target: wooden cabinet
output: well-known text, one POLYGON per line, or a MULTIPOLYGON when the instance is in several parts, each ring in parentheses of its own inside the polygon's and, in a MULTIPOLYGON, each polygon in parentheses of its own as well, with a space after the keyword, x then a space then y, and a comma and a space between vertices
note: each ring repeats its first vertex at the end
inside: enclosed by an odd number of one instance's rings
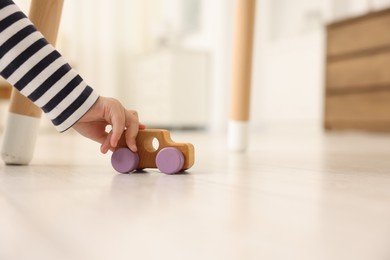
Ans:
POLYGON ((326 78, 325 107, 324 123, 326 129, 342 129, 390 132, 390 9, 389 9, 334 23, 327 26, 326 78))

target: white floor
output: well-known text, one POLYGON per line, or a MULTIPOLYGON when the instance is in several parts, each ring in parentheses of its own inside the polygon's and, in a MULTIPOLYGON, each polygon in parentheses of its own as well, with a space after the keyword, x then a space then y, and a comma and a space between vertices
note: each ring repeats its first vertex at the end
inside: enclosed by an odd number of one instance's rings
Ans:
POLYGON ((293 130, 254 132, 249 152, 243 156, 227 153, 224 136, 216 136, 203 133, 171 133, 174 141, 193 142, 196 148, 196 165, 186 174, 168 176, 153 170, 143 173, 122 175, 115 172, 110 165, 110 155, 101 155, 96 144, 72 134, 44 134, 39 137, 35 157, 31 165, 24 167, 0 166, 0 260, 48 259, 119 260, 125 259, 214 260, 260 260, 321 259, 390 260, 390 135, 344 134, 325 134, 320 131, 302 128, 293 130))

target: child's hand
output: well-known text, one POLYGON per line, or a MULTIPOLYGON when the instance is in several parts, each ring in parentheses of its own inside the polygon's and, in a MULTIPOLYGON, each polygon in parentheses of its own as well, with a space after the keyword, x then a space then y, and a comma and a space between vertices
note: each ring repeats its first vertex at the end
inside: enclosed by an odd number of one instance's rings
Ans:
POLYGON ((82 135, 101 144, 101 153, 107 153, 108 149, 114 151, 124 130, 127 129, 126 134, 125 132, 127 145, 133 152, 137 152, 136 141, 135 139, 139 129, 144 129, 145 127, 143 124, 139 123, 138 115, 136 111, 129 110, 125 109, 119 101, 113 98, 99 97, 95 104, 91 108, 83 117, 81 117, 77 123, 73 125, 73 128, 82 135), (106 125, 111 125, 112 129, 108 134, 106 131, 106 125))

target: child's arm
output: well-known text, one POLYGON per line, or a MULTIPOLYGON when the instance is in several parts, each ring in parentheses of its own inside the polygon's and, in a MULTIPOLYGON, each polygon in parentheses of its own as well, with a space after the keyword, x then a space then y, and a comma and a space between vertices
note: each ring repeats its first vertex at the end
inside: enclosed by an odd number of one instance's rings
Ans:
POLYGON ((62 132, 71 127, 97 100, 98 96, 69 65, 54 48, 46 40, 43 36, 33 25, 30 21, 11 0, 2 0, 0 3, 0 75, 43 110, 56 127, 58 131, 62 132))
POLYGON ((89 86, 85 82, 76 71, 74 71, 53 46, 49 44, 42 34, 37 30, 31 22, 11 0, 0 0, 0 75, 43 110, 47 116, 52 122, 58 131, 62 132, 73 126, 78 131, 85 136, 101 143, 103 152, 115 148, 117 140, 125 128, 136 128, 129 138, 129 146, 135 143, 133 136, 137 134, 138 128, 138 117, 134 116, 134 111, 128 111, 116 100, 104 98, 99 98, 98 94, 89 86), (104 129, 103 124, 113 126, 113 133, 108 135, 104 129), (98 109, 105 109, 104 112, 98 109), (110 110, 109 114, 105 113, 110 110))

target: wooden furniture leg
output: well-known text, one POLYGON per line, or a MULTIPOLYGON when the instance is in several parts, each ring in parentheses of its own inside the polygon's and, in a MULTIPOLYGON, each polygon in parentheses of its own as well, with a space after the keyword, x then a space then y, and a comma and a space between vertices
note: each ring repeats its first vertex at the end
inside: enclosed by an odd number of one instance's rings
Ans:
POLYGON ((7 81, 2 78, 0 78, 0 101, 3 100, 9 100, 11 96, 12 88, 12 87, 7 81))
MULTIPOLYGON (((3 159, 6 164, 14 164, 21 165, 28 164, 32 158, 34 150, 40 122, 40 118, 42 113, 40 108, 36 106, 28 99, 22 95, 14 87, 11 97, 7 123, 5 130, 3 144, 1 153, 3 159)), ((55 45, 59 27, 63 4, 63 0, 32 0, 29 17, 37 28, 53 46, 55 45)))
POLYGON ((250 111, 250 95, 252 68, 252 56, 254 29, 256 0, 235 0, 235 15, 233 39, 233 51, 232 76, 230 112, 230 117, 228 129, 228 144, 231 151, 244 152, 247 147, 248 131, 250 111))

